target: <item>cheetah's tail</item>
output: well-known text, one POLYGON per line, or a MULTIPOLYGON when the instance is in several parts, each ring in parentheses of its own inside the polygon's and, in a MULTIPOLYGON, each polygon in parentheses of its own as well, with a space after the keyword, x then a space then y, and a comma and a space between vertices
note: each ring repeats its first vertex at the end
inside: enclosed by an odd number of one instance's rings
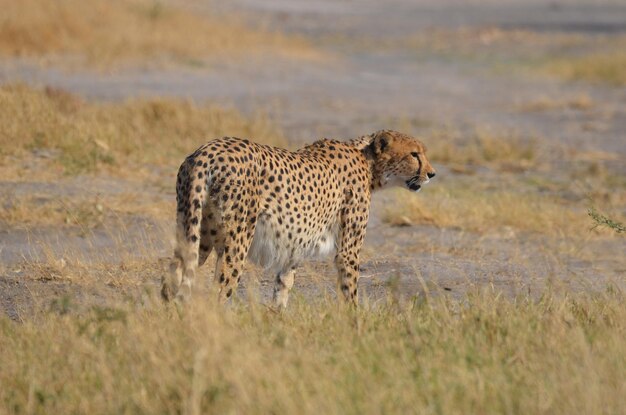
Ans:
POLYGON ((181 166, 178 174, 177 205, 176 236, 176 244, 173 261, 170 267, 170 275, 163 279, 161 294, 165 300, 170 300, 175 296, 185 299, 190 295, 193 282, 198 265, 199 258, 200 234, 203 207, 206 202, 208 180, 200 174, 200 169, 188 161, 181 166), (184 168, 187 163, 187 169, 184 168))

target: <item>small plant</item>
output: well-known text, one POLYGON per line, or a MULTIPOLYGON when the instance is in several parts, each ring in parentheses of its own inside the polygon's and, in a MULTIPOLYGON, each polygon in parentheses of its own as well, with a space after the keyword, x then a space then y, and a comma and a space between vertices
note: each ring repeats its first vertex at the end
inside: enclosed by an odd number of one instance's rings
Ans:
POLYGON ((56 313, 60 315, 65 315, 71 312, 74 306, 73 302, 71 297, 67 295, 63 295, 59 297, 54 299, 51 303, 49 308, 50 312, 56 313))
POLYGON ((626 230, 626 226, 604 215, 597 211, 593 206, 588 209, 588 214, 592 219, 594 223, 593 229, 600 227, 607 227, 614 230, 617 233, 624 233, 626 230))

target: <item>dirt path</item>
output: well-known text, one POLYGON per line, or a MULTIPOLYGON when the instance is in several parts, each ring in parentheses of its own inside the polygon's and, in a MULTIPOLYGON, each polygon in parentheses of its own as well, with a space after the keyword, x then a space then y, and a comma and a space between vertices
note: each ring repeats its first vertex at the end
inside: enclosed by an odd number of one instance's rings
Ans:
MULTIPOLYGON (((460 298, 468 292, 489 287, 512 296, 523 295, 540 296, 547 288, 557 291, 603 290, 608 286, 626 289, 624 276, 626 269, 623 258, 618 254, 626 245, 620 238, 567 241, 560 238, 526 233, 508 228, 486 234, 431 226, 392 227, 381 221, 380 216, 391 201, 389 194, 384 192, 375 196, 363 256, 361 291, 370 302, 384 301, 389 295, 402 301, 425 295, 446 295, 460 298)), ((14 319, 20 319, 36 310, 46 310, 67 301, 72 310, 79 311, 94 305, 113 306, 118 302, 156 301, 161 275, 167 271, 172 239, 171 221, 140 214, 120 215, 105 215, 97 225, 88 229, 70 224, 21 229, 7 226, 0 229, 2 270, 0 274, 0 302, 6 313, 14 319)), ((335 296, 335 272, 330 259, 306 264, 297 276, 293 296, 315 298, 325 294, 335 296)), ((0 190, 37 195, 43 202, 48 196, 67 197, 83 193, 84 177, 51 186, 32 183, 3 183, 0 190)), ((271 297, 273 277, 249 266, 239 291, 241 299, 249 295, 249 288, 266 303, 271 297)), ((159 195, 165 199, 174 197, 167 191, 148 188, 135 182, 109 180, 98 189, 98 196, 103 197, 121 192, 135 192, 141 197, 159 195)), ((206 295, 214 264, 212 257, 200 272, 197 295, 206 295)))

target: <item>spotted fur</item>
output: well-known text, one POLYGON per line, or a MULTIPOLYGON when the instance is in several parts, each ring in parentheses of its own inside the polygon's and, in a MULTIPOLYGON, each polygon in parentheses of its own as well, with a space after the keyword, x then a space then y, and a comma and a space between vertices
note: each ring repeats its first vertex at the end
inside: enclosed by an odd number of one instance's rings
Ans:
POLYGON ((285 307, 297 267, 303 259, 335 252, 335 263, 339 273, 338 286, 344 297, 356 305, 359 267, 359 254, 364 240, 369 213, 371 192, 386 186, 400 185, 416 192, 436 174, 426 157, 424 146, 418 139, 387 129, 346 142, 324 139, 293 152, 231 137, 226 137, 208 142, 186 158, 179 170, 177 178, 177 242, 170 274, 162 280, 162 295, 167 300, 174 298, 183 300, 189 297, 197 267, 205 262, 212 249, 218 254, 215 277, 219 285, 220 299, 225 300, 233 294, 242 275, 245 259, 250 260, 272 270, 276 276, 274 298, 276 305, 285 307))

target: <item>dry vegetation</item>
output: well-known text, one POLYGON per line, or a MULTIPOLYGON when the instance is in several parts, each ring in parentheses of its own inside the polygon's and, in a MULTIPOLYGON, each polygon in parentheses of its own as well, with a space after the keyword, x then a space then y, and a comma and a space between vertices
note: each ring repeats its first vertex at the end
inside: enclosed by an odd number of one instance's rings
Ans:
POLYGON ((546 293, 538 302, 524 298, 506 299, 490 291, 471 295, 459 302, 440 297, 419 299, 402 307, 393 302, 374 308, 366 306, 355 312, 338 307, 331 299, 312 303, 295 300, 286 314, 276 314, 255 303, 223 309, 200 301, 181 313, 158 306, 95 307, 79 315, 73 313, 70 299, 60 300, 49 310, 19 324, 0 316, 0 405, 6 413, 359 413, 433 413, 590 414, 621 413, 625 410, 624 389, 626 317, 622 293, 610 292, 593 296, 560 297, 546 293))
MULTIPOLYGON (((585 209, 597 203, 610 213, 616 220, 620 220, 626 200, 626 191, 622 188, 600 188, 586 191, 587 186, 579 185, 582 189, 578 195, 562 185, 550 183, 543 185, 540 177, 531 177, 527 180, 511 178, 481 182, 477 176, 464 177, 457 177, 454 182, 440 182, 432 186, 428 185, 422 194, 409 194, 403 190, 399 189, 392 192, 392 201, 383 213, 383 220, 391 225, 402 226, 426 224, 442 227, 454 227, 469 231, 484 232, 523 231, 568 238, 588 237, 593 224, 585 209), (567 193, 567 198, 560 195, 563 190, 567 193)), ((592 233, 596 234, 611 235, 600 227, 592 233)), ((599 181, 594 184, 601 186, 599 181)))
MULTIPOLYGON (((581 81, 621 86, 626 85, 626 55, 624 51, 626 44, 626 36, 613 34, 587 36, 574 33, 561 33, 557 32, 541 33, 533 31, 512 29, 503 29, 496 27, 484 27, 480 28, 463 28, 455 30, 436 30, 407 37, 402 44, 416 52, 420 57, 435 56, 453 60, 460 59, 489 65, 503 73, 514 73, 527 72, 555 77, 570 81, 581 81)), ((373 41, 374 47, 385 48, 395 45, 373 41)))
MULTIPOLYGON (((22 158, 30 153, 41 154, 42 150, 52 166, 46 170, 54 175, 102 171, 116 175, 146 169, 148 164, 156 164, 175 169, 185 155, 210 139, 226 135, 252 137, 256 140, 268 144, 283 145, 284 141, 280 132, 263 114, 256 114, 248 118, 235 111, 206 104, 197 105, 190 101, 170 99, 132 100, 123 103, 99 104, 86 102, 66 92, 48 88, 43 91, 20 85, 5 85, 0 88, 0 170, 5 170, 5 175, 20 176, 14 169, 25 167, 15 162, 15 157, 22 158)), ((33 173, 28 171, 28 178, 33 180, 33 173)))
POLYGON ((456 227, 464 230, 481 232, 500 231, 509 228, 517 230, 564 236, 573 236, 586 234, 591 225, 585 212, 578 210, 576 205, 569 204, 555 196, 539 195, 529 192, 524 192, 504 186, 494 189, 476 184, 465 185, 458 183, 454 185, 438 183, 437 186, 427 187, 427 194, 413 195, 398 191, 394 193, 394 202, 384 211, 383 220, 393 225, 405 225, 430 224, 441 227, 456 227))
POLYGON ((95 67, 109 67, 114 63, 164 59, 185 64, 199 65, 207 58, 221 58, 271 52, 296 57, 314 58, 320 56, 307 42, 296 36, 287 37, 283 35, 253 28, 229 16, 219 16, 209 12, 200 12, 169 1, 145 0, 44 0, 0 0, 0 55, 11 57, 45 57, 49 59, 72 57, 95 67))
POLYGON ((626 86, 626 54, 623 50, 626 45, 626 41, 624 41, 619 48, 611 52, 602 52, 598 53, 592 52, 579 56, 574 56, 562 55, 546 59, 538 65, 538 70, 553 76, 572 81, 583 81, 597 83, 604 83, 617 86, 626 86))
POLYGON ((588 111, 593 109, 595 103, 589 95, 585 94, 579 94, 569 97, 557 98, 546 96, 541 96, 536 99, 520 103, 517 107, 518 110, 524 112, 562 111, 574 110, 581 111, 588 111))
POLYGON ((500 170, 524 171, 536 165, 539 161, 540 148, 536 137, 523 137, 510 132, 494 131, 488 128, 476 128, 469 132, 451 131, 447 129, 431 131, 427 137, 429 156, 433 161, 454 168, 463 168, 463 166, 488 166, 500 170))
POLYGON ((104 213, 103 205, 97 200, 90 202, 86 201, 66 200, 58 197, 50 199, 32 196, 24 197, 17 197, 6 193, 3 197, 4 202, 0 207, 0 222, 15 229, 29 229, 34 225, 55 225, 59 226, 72 224, 82 226, 86 228, 92 228, 101 224, 104 213))
POLYGON ((96 192, 86 191, 86 195, 77 197, 57 196, 15 195, 8 192, 0 194, 4 201, 0 206, 0 223, 16 229, 26 230, 36 228, 42 225, 61 227, 67 225, 80 227, 85 230, 97 228, 109 222, 134 215, 156 219, 171 219, 171 213, 175 207, 174 202, 171 198, 165 198, 159 194, 144 193, 140 191, 134 192, 130 192, 112 195, 105 194, 101 195, 96 192))

